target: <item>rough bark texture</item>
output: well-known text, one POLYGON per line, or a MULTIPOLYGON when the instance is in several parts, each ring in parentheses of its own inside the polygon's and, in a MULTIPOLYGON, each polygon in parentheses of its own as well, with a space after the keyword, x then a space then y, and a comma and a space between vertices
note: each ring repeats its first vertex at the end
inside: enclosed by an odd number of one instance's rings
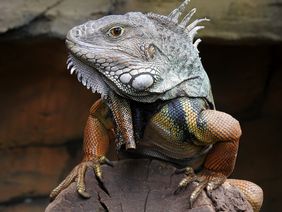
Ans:
POLYGON ((86 183, 88 191, 92 197, 86 200, 77 195, 75 183, 62 192, 46 209, 46 212, 57 211, 112 211, 116 212, 149 211, 155 212, 162 211, 178 212, 185 211, 202 212, 225 211, 252 211, 251 207, 238 190, 227 183, 218 189, 210 193, 209 197, 203 192, 194 204, 193 209, 189 209, 188 199, 195 184, 190 186, 184 191, 174 196, 174 192, 179 182, 184 175, 182 174, 175 174, 176 169, 172 166, 166 163, 154 160, 143 159, 137 160, 125 160, 116 162, 114 167, 103 166, 104 179, 103 181, 105 188, 102 187, 95 178, 92 170, 88 169, 86 176, 86 183))

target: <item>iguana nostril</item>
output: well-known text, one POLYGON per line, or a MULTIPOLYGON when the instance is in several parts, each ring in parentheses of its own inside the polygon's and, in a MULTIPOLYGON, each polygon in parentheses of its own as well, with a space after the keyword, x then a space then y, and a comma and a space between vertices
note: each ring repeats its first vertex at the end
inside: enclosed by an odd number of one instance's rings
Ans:
POLYGON ((72 34, 76 37, 78 37, 82 35, 81 30, 77 29, 73 29, 72 32, 72 34))
POLYGON ((132 87, 136 89, 137 90, 142 91, 148 88, 153 85, 154 80, 152 76, 149 74, 144 74, 140 75, 134 78, 134 80, 132 82, 132 87))

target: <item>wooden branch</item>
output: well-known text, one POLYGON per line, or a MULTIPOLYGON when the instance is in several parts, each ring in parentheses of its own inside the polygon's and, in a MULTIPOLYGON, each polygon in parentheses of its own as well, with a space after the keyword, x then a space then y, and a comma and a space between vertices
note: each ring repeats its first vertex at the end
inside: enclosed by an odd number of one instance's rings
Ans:
POLYGON ((99 184, 94 175, 92 170, 89 169, 86 174, 86 181, 87 191, 93 196, 89 199, 84 199, 79 196, 76 191, 76 186, 74 182, 66 189, 52 202, 46 207, 46 212, 57 211, 91 211, 130 212, 142 212, 146 211, 151 212, 180 212, 184 211, 199 212, 226 211, 252 211, 251 207, 238 190, 227 183, 210 193, 208 198, 206 191, 202 193, 194 204, 193 209, 189 209, 188 199, 195 184, 190 185, 186 190, 174 196, 174 192, 178 184, 184 175, 182 174, 175 174, 175 167, 167 163, 155 160, 145 159, 131 159, 113 162, 115 167, 103 166, 103 172, 104 176, 103 181, 105 188, 99 184))

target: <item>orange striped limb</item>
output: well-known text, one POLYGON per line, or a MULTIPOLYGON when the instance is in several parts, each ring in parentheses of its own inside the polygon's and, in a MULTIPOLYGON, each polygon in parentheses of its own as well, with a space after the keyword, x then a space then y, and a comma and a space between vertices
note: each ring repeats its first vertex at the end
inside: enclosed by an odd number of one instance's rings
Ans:
POLYGON ((110 111, 108 107, 101 101, 103 100, 99 100, 91 107, 90 112, 90 114, 87 120, 86 125, 84 129, 84 137, 83 148, 84 156, 83 161, 88 161, 96 157, 104 156, 107 152, 109 147, 109 134, 111 134, 114 126, 113 121, 110 115, 110 111))
MULTIPOLYGON (((206 122, 206 128, 205 137, 209 137, 210 142, 214 143, 212 150, 208 154, 204 166, 205 173, 202 175, 212 175, 208 173, 216 173, 221 175, 227 177, 231 174, 234 168, 238 150, 239 144, 239 139, 241 135, 241 130, 239 122, 231 116, 225 113, 212 110, 206 110, 201 113, 201 118, 206 122)), ((215 189, 218 185, 210 183, 208 188, 215 189)))
POLYGON ((179 184, 179 189, 183 189, 183 187, 187 186, 190 182, 195 181, 199 183, 198 185, 192 193, 190 197, 190 207, 191 206, 205 187, 209 191, 216 189, 226 181, 240 190, 244 195, 253 208, 254 212, 258 212, 260 210, 263 200, 263 192, 261 188, 252 182, 242 180, 226 179, 232 172, 234 168, 239 144, 239 139, 241 135, 241 130, 239 122, 231 116, 225 113, 213 110, 203 110, 196 118, 194 113, 190 113, 194 116, 193 120, 198 120, 194 122, 190 119, 191 127, 198 141, 197 142, 198 145, 203 145, 214 144, 212 149, 207 156, 204 165, 204 169, 196 175, 190 168, 186 168, 185 172, 186 176, 179 184))
MULTIPOLYGON (((190 199, 190 205, 192 206, 194 202, 202 191, 203 189, 212 190, 217 188, 224 183, 226 179, 233 171, 236 159, 239 143, 239 139, 241 135, 241 129, 238 121, 231 116, 225 113, 213 110, 204 110, 197 115, 194 119, 195 121, 193 125, 190 125, 194 134, 197 139, 197 145, 206 145, 213 144, 212 150, 208 153, 205 161, 203 170, 199 173, 193 177, 191 177, 191 173, 185 178, 190 180, 190 181, 186 180, 184 186, 188 185, 191 181, 195 181, 199 183, 195 190, 192 193, 190 199)), ((179 187, 183 186, 180 182, 179 187)))
POLYGON ((98 179, 102 178, 101 164, 105 164, 112 165, 112 164, 105 156, 108 150, 109 146, 110 139, 109 134, 113 132, 113 123, 109 114, 109 110, 105 104, 100 100, 91 107, 90 112, 84 131, 84 137, 83 148, 84 154, 82 162, 75 167, 71 172, 50 194, 50 198, 53 199, 63 190, 69 186, 73 181, 76 181, 77 191, 81 196, 85 198, 89 198, 90 196, 86 191, 85 183, 84 179, 86 171, 88 167, 92 168, 94 172, 98 179))

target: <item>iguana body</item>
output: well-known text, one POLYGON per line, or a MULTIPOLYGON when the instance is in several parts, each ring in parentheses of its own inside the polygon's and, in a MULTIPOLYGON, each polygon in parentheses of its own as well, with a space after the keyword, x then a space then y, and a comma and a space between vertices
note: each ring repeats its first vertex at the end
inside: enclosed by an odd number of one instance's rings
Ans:
MULTIPOLYGON (((185 187, 192 181, 200 182, 190 197, 191 206, 203 189, 213 190, 222 184, 232 172, 234 168, 241 132, 239 122, 229 115, 215 110, 209 80, 201 63, 197 48, 199 41, 192 41, 196 33, 201 27, 196 24, 208 19, 200 19, 188 24, 195 10, 187 14, 181 22, 177 21, 189 1, 185 1, 167 17, 155 14, 129 13, 122 15, 108 16, 73 28, 68 34, 66 43, 70 51, 70 57, 68 61, 68 68, 77 73, 78 78, 84 85, 101 94, 102 98, 92 106, 84 132, 84 159, 56 189, 51 193, 51 198, 55 196, 77 178, 77 191, 84 197, 90 196, 85 192, 84 176, 87 166, 93 166, 97 177, 101 177, 100 163, 109 163, 105 156, 110 142, 115 142, 118 150, 128 155, 138 155, 152 157, 168 161, 182 167, 188 167, 184 170, 188 176, 179 183, 179 188, 185 187), (193 170, 198 171, 195 175, 193 170)), ((245 193, 255 210, 259 210, 262 203, 262 190, 257 186, 247 181, 232 180, 231 182, 246 191, 245 193)))

